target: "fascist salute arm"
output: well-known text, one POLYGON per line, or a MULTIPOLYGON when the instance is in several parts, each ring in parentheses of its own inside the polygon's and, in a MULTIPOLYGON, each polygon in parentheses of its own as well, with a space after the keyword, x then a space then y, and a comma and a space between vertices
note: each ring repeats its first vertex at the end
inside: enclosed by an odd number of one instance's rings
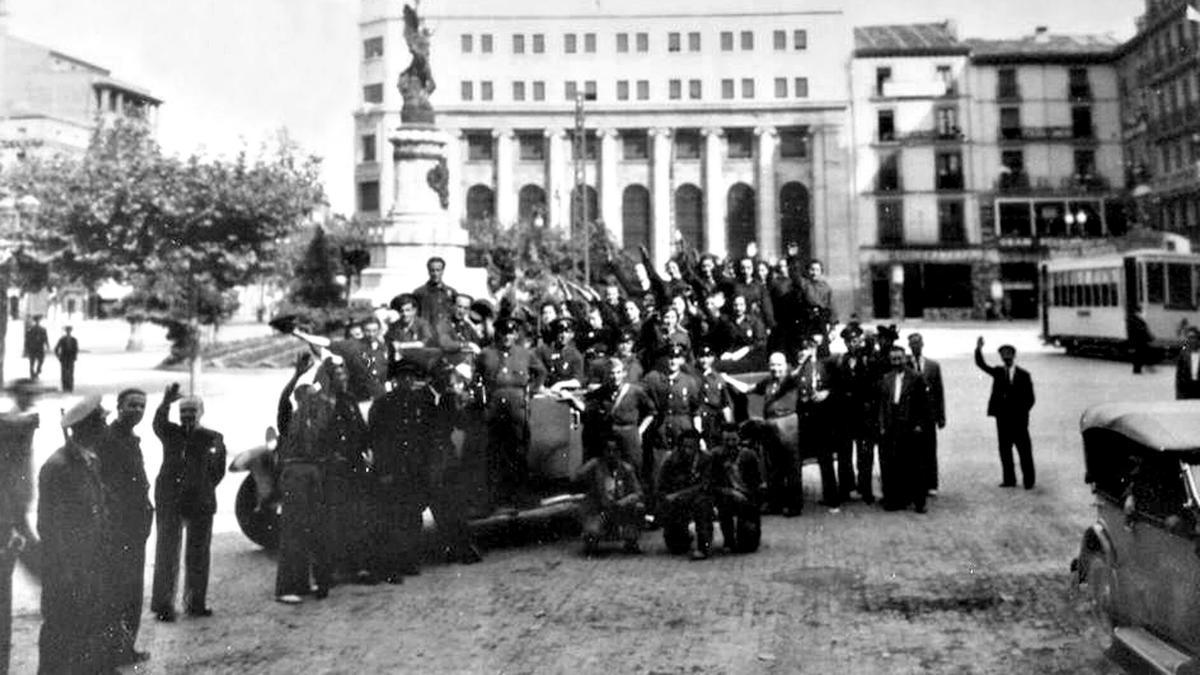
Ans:
POLYGON ((984 344, 984 339, 981 335, 977 340, 976 346, 974 352, 974 362, 977 367, 990 375, 994 375, 994 369, 985 362, 982 352, 984 344))

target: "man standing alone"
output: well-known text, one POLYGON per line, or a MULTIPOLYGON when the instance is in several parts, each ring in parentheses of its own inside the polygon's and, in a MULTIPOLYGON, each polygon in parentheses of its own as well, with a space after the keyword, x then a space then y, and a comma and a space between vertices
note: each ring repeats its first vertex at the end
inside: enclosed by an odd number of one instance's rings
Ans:
POLYGON ((54 348, 54 353, 60 364, 60 375, 62 392, 73 393, 74 383, 74 369, 78 354, 79 348, 77 339, 72 335, 73 329, 70 325, 64 327, 64 334, 57 342, 54 348))
POLYGON ((992 377, 993 383, 986 413, 996 419, 999 452, 1003 475, 1001 487, 1008 488, 1015 487, 1016 481, 1011 449, 1015 444, 1019 458, 1025 490, 1035 486, 1035 471, 1028 427, 1030 411, 1035 403, 1033 384, 1029 372, 1015 365, 1015 347, 1003 344, 998 351, 1003 362, 1002 366, 988 366, 983 358, 982 351, 984 340, 982 336, 978 338, 974 355, 976 366, 992 377))
POLYGON ((29 362, 29 377, 34 380, 39 378, 49 345, 47 330, 40 324, 42 317, 35 314, 32 319, 32 324, 26 329, 24 337, 24 354, 29 362))
POLYGON ((911 353, 913 370, 924 379, 928 395, 928 418, 922 425, 922 430, 918 437, 918 444, 922 457, 921 465, 924 488, 931 494, 935 494, 939 487, 937 453, 937 430, 946 426, 944 387, 939 363, 923 355, 923 337, 918 333, 913 333, 908 339, 911 353))

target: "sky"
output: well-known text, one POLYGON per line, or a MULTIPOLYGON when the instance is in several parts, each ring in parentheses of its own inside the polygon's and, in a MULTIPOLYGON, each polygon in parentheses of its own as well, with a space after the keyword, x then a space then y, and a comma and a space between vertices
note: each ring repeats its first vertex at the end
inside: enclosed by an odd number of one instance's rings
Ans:
MULTIPOLYGON (((245 148, 253 151, 283 128, 307 152, 323 157, 323 175, 334 212, 349 213, 353 208, 353 111, 358 96, 358 0, 26 0, 7 0, 10 33, 110 69, 115 78, 141 86, 165 101, 159 112, 159 138, 165 148, 176 153, 230 154, 245 148)), ((1061 33, 1109 33, 1122 40, 1134 34, 1134 18, 1143 11, 1143 0, 1008 0, 1001 2, 974 0, 843 0, 849 24, 856 25, 954 20, 961 37, 1001 38, 1030 34, 1039 24, 1061 33)), ((779 0, 780 7, 828 6, 828 2, 807 3, 802 0, 779 0)), ((423 12, 435 13, 439 5, 467 0, 424 0, 423 12)), ((472 0, 481 4, 505 0, 472 0)), ((532 4, 532 0, 506 0, 532 4)))

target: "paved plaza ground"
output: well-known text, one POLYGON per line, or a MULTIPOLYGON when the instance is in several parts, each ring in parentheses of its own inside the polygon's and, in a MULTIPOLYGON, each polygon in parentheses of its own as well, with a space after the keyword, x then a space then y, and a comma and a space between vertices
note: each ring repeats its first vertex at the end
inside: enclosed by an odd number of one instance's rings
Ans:
MULTIPOLYGON (((231 509, 241 474, 230 474, 219 490, 220 509, 213 546, 212 618, 159 624, 146 614, 138 647, 154 655, 138 673, 891 673, 1115 673, 1090 626, 1085 601, 1069 586, 1069 564, 1092 514, 1092 497, 1084 481, 1077 420, 1085 407, 1100 401, 1172 398, 1172 369, 1134 377, 1125 363, 1067 357, 1039 345, 1035 323, 913 326, 925 332, 929 356, 943 360, 949 423, 941 435, 941 491, 927 514, 891 513, 855 502, 834 513, 815 505, 820 485, 815 466, 805 467, 805 514, 797 519, 766 518, 762 551, 750 556, 717 555, 703 563, 668 557, 657 532, 643 535, 644 555, 583 558, 575 541, 529 542, 491 549, 479 566, 434 565, 400 586, 338 586, 328 599, 292 607, 273 603, 274 559, 237 532, 231 509), (1021 351, 1017 359, 1032 372, 1038 397, 1032 424, 1039 485, 1032 491, 1000 489, 994 427, 984 413, 989 381, 971 365, 970 352, 977 334, 987 336, 989 360, 1001 342, 1013 342, 1021 351)), ((79 392, 113 393, 127 384, 147 387, 156 406, 164 386, 187 375, 155 370, 166 344, 150 335, 148 352, 125 354, 121 323, 81 324, 76 330, 85 349, 78 370, 79 392)), ((206 423, 226 434, 231 452, 259 442, 287 373, 276 369, 205 372, 206 423)), ((18 576, 13 673, 35 672, 38 619, 36 585, 18 576)), ((53 396, 44 400, 35 458, 39 465, 60 441, 56 411, 70 402, 53 396)), ((149 414, 140 432, 150 477, 157 472, 161 450, 149 427, 149 414)), ((22 373, 18 338, 9 334, 8 377, 22 373)), ((226 334, 243 336, 265 328, 240 325, 226 334)), ((57 366, 50 362, 44 378, 56 382, 57 366)))

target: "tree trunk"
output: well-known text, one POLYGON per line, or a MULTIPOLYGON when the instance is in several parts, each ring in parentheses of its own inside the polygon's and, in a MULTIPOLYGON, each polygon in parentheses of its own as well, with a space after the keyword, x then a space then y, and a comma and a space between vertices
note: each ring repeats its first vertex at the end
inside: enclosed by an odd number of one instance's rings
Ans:
POLYGON ((189 394, 195 396, 201 395, 200 386, 200 379, 203 361, 201 343, 202 328, 194 318, 189 324, 189 331, 191 338, 190 353, 188 361, 189 365, 189 394))
POLYGON ((129 320, 130 332, 125 350, 128 352, 139 352, 143 350, 144 344, 143 328, 145 322, 141 320, 129 320))

